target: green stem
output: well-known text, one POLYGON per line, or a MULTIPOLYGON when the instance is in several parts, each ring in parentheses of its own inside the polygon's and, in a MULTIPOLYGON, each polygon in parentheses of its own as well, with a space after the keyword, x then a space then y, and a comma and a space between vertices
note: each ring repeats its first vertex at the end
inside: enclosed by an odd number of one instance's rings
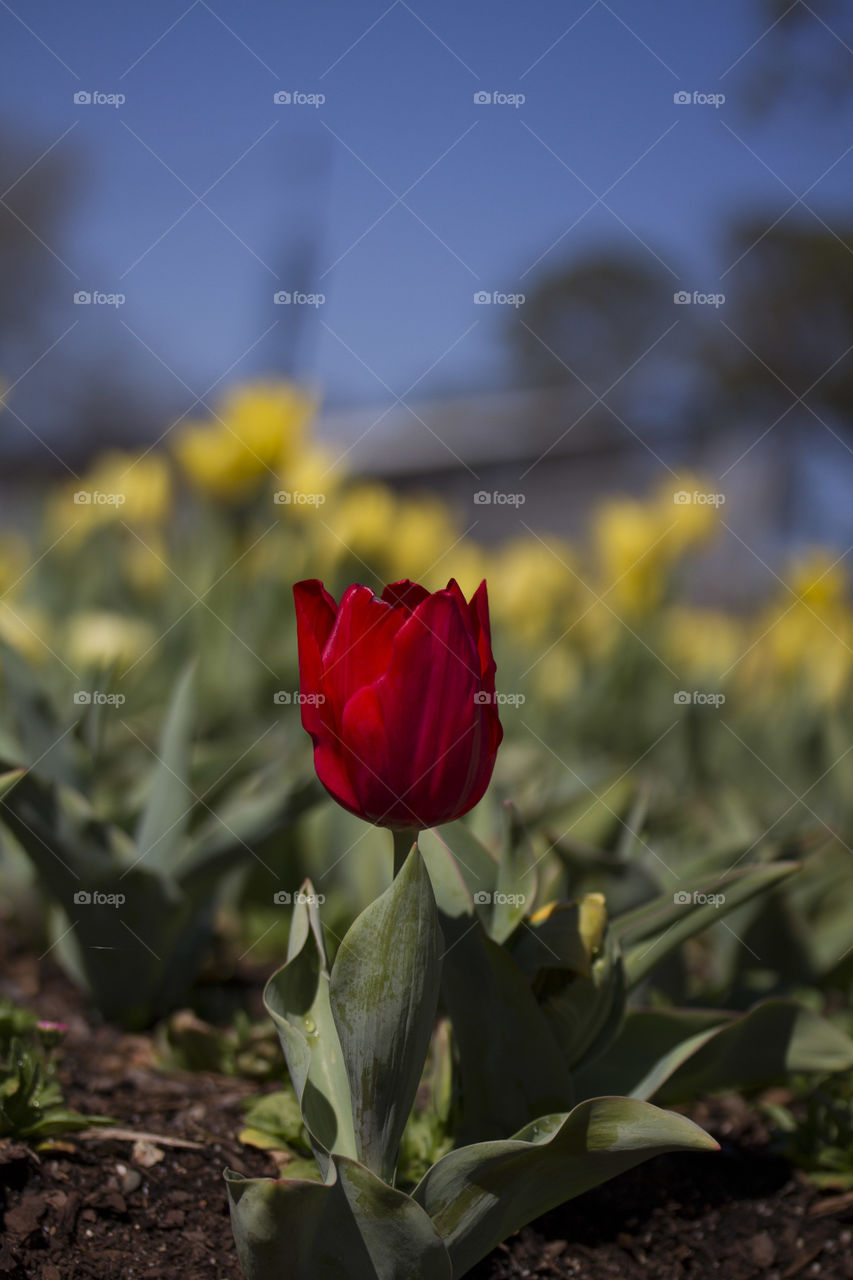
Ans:
POLYGON ((393 872, 395 879, 401 870, 411 850, 413 844, 417 842, 418 834, 417 828, 399 830, 395 829, 392 832, 394 844, 394 868, 393 872))

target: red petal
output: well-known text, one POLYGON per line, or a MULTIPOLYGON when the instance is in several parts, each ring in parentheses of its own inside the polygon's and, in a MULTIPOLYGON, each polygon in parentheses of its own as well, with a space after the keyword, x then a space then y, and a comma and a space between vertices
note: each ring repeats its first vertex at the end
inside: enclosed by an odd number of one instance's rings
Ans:
POLYGON ((423 600, 427 599, 430 593, 423 587, 407 579, 396 583, 390 584, 384 588, 381 599, 395 606, 402 606, 407 613, 411 613, 423 600))
POLYGON ((345 709, 341 733, 351 754, 346 766, 366 815, 386 825, 411 825, 413 813, 419 826, 433 826, 458 816, 479 799, 491 773, 494 758, 489 749, 488 717, 494 708, 474 702, 480 687, 479 659, 473 641, 467 603, 451 588, 425 599, 397 632, 387 673, 376 680, 372 689, 355 694, 345 709))
POLYGON ((494 693, 494 684, 495 664, 492 652, 487 588, 485 578, 472 596, 469 609, 481 663, 481 670, 484 680, 488 681, 488 690, 494 693))
POLYGON ((331 713, 338 728, 347 701, 359 689, 370 684, 387 669, 394 637, 405 620, 405 614, 378 598, 367 586, 354 585, 349 587, 342 597, 334 627, 322 654, 324 691, 329 701, 331 713))
MULTIPOLYGON (((322 663, 322 653, 333 627, 338 606, 319 580, 305 580, 294 585, 300 679, 300 691, 302 695, 315 699, 323 695, 322 663)), ((318 703, 303 701, 301 705, 302 722, 305 729, 313 735, 319 732, 321 725, 321 717, 318 703)))

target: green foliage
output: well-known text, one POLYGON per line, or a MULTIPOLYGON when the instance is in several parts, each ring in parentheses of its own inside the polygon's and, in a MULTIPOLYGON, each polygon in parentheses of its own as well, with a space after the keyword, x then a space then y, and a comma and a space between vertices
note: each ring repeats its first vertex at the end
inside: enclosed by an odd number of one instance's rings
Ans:
MULTIPOLYGON (((130 1028, 144 1027, 184 1001, 210 947, 215 912, 234 876, 244 875, 256 847, 284 833, 314 797, 314 788, 266 777, 250 778, 234 790, 216 811, 195 797, 190 784, 189 767, 193 723, 192 672, 188 670, 178 681, 135 819, 135 835, 124 824, 99 817, 84 794, 64 780, 53 780, 42 770, 10 769, 0 800, 0 818, 33 863, 41 882, 59 909, 53 924, 56 954, 106 1017, 130 1028), (115 961, 131 955, 130 964, 115 961)), ((30 737, 46 712, 36 690, 30 690, 21 713, 30 737)))
POLYGON ((53 1049, 65 1031, 59 1024, 40 1022, 35 1016, 3 999, 0 1003, 0 1138, 19 1138, 38 1145, 62 1133, 73 1132, 112 1122, 103 1117, 89 1117, 78 1114, 65 1106, 61 1089, 56 1077, 53 1049))
MULTIPOLYGON (((329 968, 314 893, 308 884, 295 909, 288 961, 270 981, 265 998, 280 1035, 295 1092, 261 1100, 249 1114, 299 1157, 297 1143, 310 1142, 322 1182, 303 1178, 253 1179, 225 1173, 239 1259, 247 1280, 274 1280, 282 1273, 319 1280, 335 1277, 460 1277, 507 1233, 537 1214, 652 1155, 669 1150, 714 1148, 716 1144, 690 1121, 633 1099, 596 1099, 570 1111, 541 1115, 507 1140, 462 1145, 445 1153, 454 1106, 451 1048, 445 1023, 433 1039, 428 1103, 412 1110, 428 1047, 438 995, 442 940, 433 888, 422 855, 415 847, 389 889, 354 922, 329 968), (409 1196, 402 1192, 420 1165, 436 1156, 409 1196)), ((512 960, 475 919, 468 932, 478 940, 494 992, 499 992, 512 960)), ((539 1047, 516 1040, 512 1057, 523 1062, 539 1047)), ((461 947, 444 936, 445 962, 461 947)), ((553 1041, 555 1073, 560 1056, 553 1041)), ((493 1116, 499 1128, 507 1117, 493 1116)), ((464 1023, 454 1023, 457 1038, 464 1023)))
POLYGON ((203 1021, 189 1009, 175 1011, 157 1030, 156 1043, 160 1065, 170 1070, 207 1072, 261 1081, 279 1076, 281 1071, 280 1054, 274 1030, 266 1020, 254 1024, 242 1010, 238 1010, 230 1027, 222 1028, 203 1021))
POLYGON ((794 1082, 798 1097, 798 1104, 790 1108, 778 1103, 763 1102, 763 1109, 776 1127, 776 1145, 786 1157, 803 1170, 814 1184, 822 1189, 846 1192, 853 1189, 853 1072, 820 1078, 815 1084, 813 1077, 794 1082))

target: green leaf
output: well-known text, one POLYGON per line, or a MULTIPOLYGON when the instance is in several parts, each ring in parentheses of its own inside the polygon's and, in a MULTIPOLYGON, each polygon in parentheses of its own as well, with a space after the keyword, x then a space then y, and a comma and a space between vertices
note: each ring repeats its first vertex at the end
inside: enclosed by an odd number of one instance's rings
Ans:
POLYGON ((41 776, 69 784, 75 782, 77 771, 75 761, 77 744, 74 735, 68 732, 67 722, 60 721, 41 677, 37 677, 31 666, 13 646, 0 638, 0 669, 2 673, 2 698, 9 708, 16 733, 3 735, 4 751, 14 748, 14 764, 26 764, 37 760, 41 776))
POLYGON ((451 1019, 455 1041, 459 1051, 462 1089, 463 1140, 476 1140, 486 1137, 504 1137, 537 1116, 570 1106, 573 1098, 569 1068, 527 980, 510 953, 487 936, 479 920, 441 918, 447 948, 443 962, 442 997, 451 1019))
POLYGON ((385 1184, 363 1166, 337 1155, 333 1160, 332 1181, 324 1185, 306 1181, 245 1178, 229 1170, 225 1174, 238 1257, 245 1280, 377 1280, 452 1280, 453 1273, 447 1251, 426 1212, 409 1197, 385 1184))
POLYGON ((593 957, 599 950, 603 939, 607 918, 605 901, 602 894, 589 894, 580 902, 558 902, 550 904, 525 921, 525 926, 512 941, 512 955, 531 983, 543 969, 562 969, 586 977, 590 976, 593 957))
POLYGON ((608 928, 604 934, 600 950, 593 959, 588 976, 566 974, 553 970, 544 972, 537 997, 567 1064, 573 1073, 586 1062, 594 1060, 604 1052, 618 1031, 625 1011, 626 989, 624 966, 619 948, 608 928))
POLYGON ((790 1074, 806 1072, 825 1073, 853 1068, 853 1041, 820 1015, 792 1001, 778 999, 764 1002, 742 1016, 702 1010, 636 1010, 629 1013, 621 1032, 605 1056, 592 1067, 576 1076, 576 1087, 584 1097, 614 1088, 631 1096, 672 1103, 694 1098, 700 1094, 725 1089, 750 1089, 780 1081, 790 1074))
POLYGON ((149 793, 137 827, 136 842, 140 857, 147 859, 150 866, 168 869, 173 868, 182 844, 195 799, 189 787, 189 760, 194 710, 195 668, 191 664, 180 677, 174 690, 158 747, 156 763, 153 769, 149 793))
POLYGON ((581 1104, 568 1114, 545 1116, 522 1129, 512 1139, 481 1143, 452 1151, 431 1168, 413 1193, 413 1198, 426 1210, 444 1241, 453 1264, 453 1276, 462 1276, 481 1258, 514 1231, 541 1214, 655 1155, 678 1150, 715 1150, 718 1146, 703 1130, 685 1118, 638 1101, 621 1098, 597 1098, 581 1104))
POLYGON ((504 805, 504 837, 493 899, 492 914, 488 932, 496 942, 503 943, 511 936, 535 900, 537 887, 534 856, 527 833, 512 803, 507 801, 504 805))
POLYGON ((768 865, 750 866, 708 879, 695 889, 670 891, 634 910, 617 917, 613 922, 613 929, 622 946, 629 989, 633 988, 648 975, 661 960, 688 939, 706 928, 758 894, 764 892, 800 869, 800 864, 776 862, 768 865), (723 901, 716 901, 722 895, 723 901))
POLYGON ((419 847, 431 879, 436 902, 441 913, 453 917, 473 914, 476 904, 484 920, 489 919, 491 899, 497 884, 498 862, 465 825, 458 822, 420 833, 418 840, 419 847))
POLYGON ((585 1098, 611 1094, 649 1100, 661 1084, 712 1035, 724 1025, 728 1015, 718 1010, 644 1010, 629 1010, 618 1034, 608 1049, 598 1060, 575 1073, 574 1079, 578 1097, 585 1098))
POLYGON ((331 1005, 349 1080, 358 1159, 388 1181, 392 1180, 399 1145, 422 1074, 434 1022, 440 985, 442 938, 431 883, 419 851, 415 846, 390 887, 356 919, 338 949, 331 977, 331 1005))
POLYGON ((264 992, 264 1003, 276 1026, 291 1078, 318 1163, 324 1176, 330 1172, 329 1155, 333 1151, 355 1157, 356 1147, 348 1080, 339 1037, 331 1009, 329 970, 318 917, 313 902, 310 911, 304 900, 314 896, 310 882, 305 882, 303 900, 295 905, 291 936, 294 945, 286 964, 270 977, 264 992))

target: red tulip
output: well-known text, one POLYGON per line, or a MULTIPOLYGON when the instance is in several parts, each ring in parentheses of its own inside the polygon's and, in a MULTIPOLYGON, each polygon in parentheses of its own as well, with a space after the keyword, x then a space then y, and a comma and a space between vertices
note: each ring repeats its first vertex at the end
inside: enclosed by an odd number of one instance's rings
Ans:
POLYGON ((491 648, 486 582, 482 582, 469 604, 455 580, 434 594, 407 580, 386 586, 380 598, 362 584, 348 587, 338 606, 318 579, 295 585, 302 721, 313 740, 315 767, 320 780, 338 804, 371 823, 397 829, 432 827, 458 818, 478 802, 489 783, 502 733, 495 702, 495 665, 491 648))

